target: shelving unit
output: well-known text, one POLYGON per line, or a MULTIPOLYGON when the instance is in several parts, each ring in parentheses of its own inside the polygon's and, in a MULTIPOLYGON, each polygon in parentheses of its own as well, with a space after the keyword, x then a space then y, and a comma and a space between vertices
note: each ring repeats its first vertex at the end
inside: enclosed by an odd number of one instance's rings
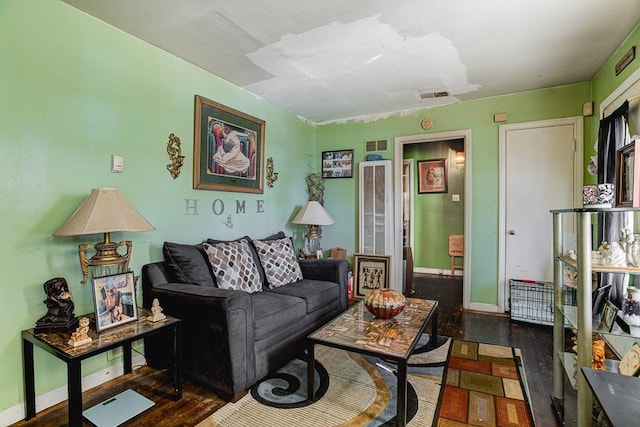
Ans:
MULTIPOLYGON (((591 264, 592 241, 592 218, 594 214, 605 212, 640 212, 639 208, 578 208, 574 209, 551 210, 553 215, 554 269, 554 299, 555 303, 553 333, 553 403, 560 413, 564 413, 564 422, 566 426, 575 424, 579 427, 592 426, 592 412, 593 400, 591 391, 584 377, 580 372, 582 367, 591 368, 592 354, 592 332, 600 333, 607 344, 620 359, 638 338, 632 337, 616 325, 610 333, 599 329, 600 320, 598 315, 594 316, 592 310, 592 272, 629 274, 640 275, 640 268, 600 266, 591 264), (565 256, 565 249, 573 249, 563 247, 563 217, 573 214, 577 225, 577 262, 565 256), (563 269, 565 265, 577 271, 577 306, 567 306, 562 304, 563 278, 563 269), (572 354, 564 351, 564 336, 565 321, 577 330, 577 361, 572 354), (565 406, 565 394, 569 395, 576 394, 577 410, 575 421, 562 410, 565 406), (565 381, 573 390, 565 391, 565 381)), ((608 371, 617 372, 617 365, 615 361, 607 360, 605 366, 608 371)))

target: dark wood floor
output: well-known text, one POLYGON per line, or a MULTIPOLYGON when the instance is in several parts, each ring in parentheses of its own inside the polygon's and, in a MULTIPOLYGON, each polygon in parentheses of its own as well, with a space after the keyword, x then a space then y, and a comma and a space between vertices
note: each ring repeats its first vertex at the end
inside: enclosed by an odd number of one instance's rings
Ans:
MULTIPOLYGON (((537 427, 556 427, 562 425, 556 421, 550 402, 552 387, 552 334, 551 327, 511 321, 508 317, 462 311, 462 282, 461 278, 416 274, 414 278, 414 297, 439 300, 440 304, 439 319, 439 334, 467 340, 518 347, 522 351, 537 427)), ((88 408, 130 387, 156 402, 153 409, 123 425, 128 426, 192 427, 225 403, 210 390, 185 379, 182 400, 172 401, 169 374, 143 367, 131 375, 120 377, 84 393, 83 398, 84 407, 88 408)), ((66 426, 66 401, 55 406, 39 413, 36 417, 28 422, 22 421, 14 426, 66 426)), ((86 421, 85 426, 92 425, 86 421)))

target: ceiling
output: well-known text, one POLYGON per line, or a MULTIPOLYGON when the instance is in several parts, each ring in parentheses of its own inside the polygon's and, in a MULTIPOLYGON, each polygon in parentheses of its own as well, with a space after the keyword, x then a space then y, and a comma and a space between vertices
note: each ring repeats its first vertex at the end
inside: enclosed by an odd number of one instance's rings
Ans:
MULTIPOLYGON (((640 21, 640 1, 603 0, 329 0, 315 1, 293 0, 65 0, 68 4, 225 79, 303 118, 317 123, 431 107, 465 100, 587 81, 591 79, 640 21), (434 92, 448 92, 441 97, 432 97, 434 92)), ((215 93, 203 95, 214 100, 215 93)))

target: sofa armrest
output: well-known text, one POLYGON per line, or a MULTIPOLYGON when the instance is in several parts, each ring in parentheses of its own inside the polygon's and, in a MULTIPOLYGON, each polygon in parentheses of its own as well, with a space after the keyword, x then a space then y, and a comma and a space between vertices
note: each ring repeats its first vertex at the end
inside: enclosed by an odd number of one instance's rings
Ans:
POLYGON ((348 263, 345 259, 340 260, 336 259, 298 259, 304 279, 319 280, 338 283, 340 290, 340 301, 342 312, 348 308, 348 291, 347 287, 348 279, 348 263))

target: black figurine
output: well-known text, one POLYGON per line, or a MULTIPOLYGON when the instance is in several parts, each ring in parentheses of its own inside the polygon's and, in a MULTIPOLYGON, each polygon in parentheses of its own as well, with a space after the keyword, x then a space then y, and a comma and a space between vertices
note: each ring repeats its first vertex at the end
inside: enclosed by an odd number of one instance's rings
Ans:
POLYGON ((37 321, 34 332, 37 333, 60 329, 71 330, 77 325, 78 321, 73 312, 74 308, 74 304, 72 300, 72 295, 69 291, 67 283, 64 278, 54 278, 44 282, 43 287, 47 297, 43 302, 47 307, 48 311, 44 316, 37 321))

